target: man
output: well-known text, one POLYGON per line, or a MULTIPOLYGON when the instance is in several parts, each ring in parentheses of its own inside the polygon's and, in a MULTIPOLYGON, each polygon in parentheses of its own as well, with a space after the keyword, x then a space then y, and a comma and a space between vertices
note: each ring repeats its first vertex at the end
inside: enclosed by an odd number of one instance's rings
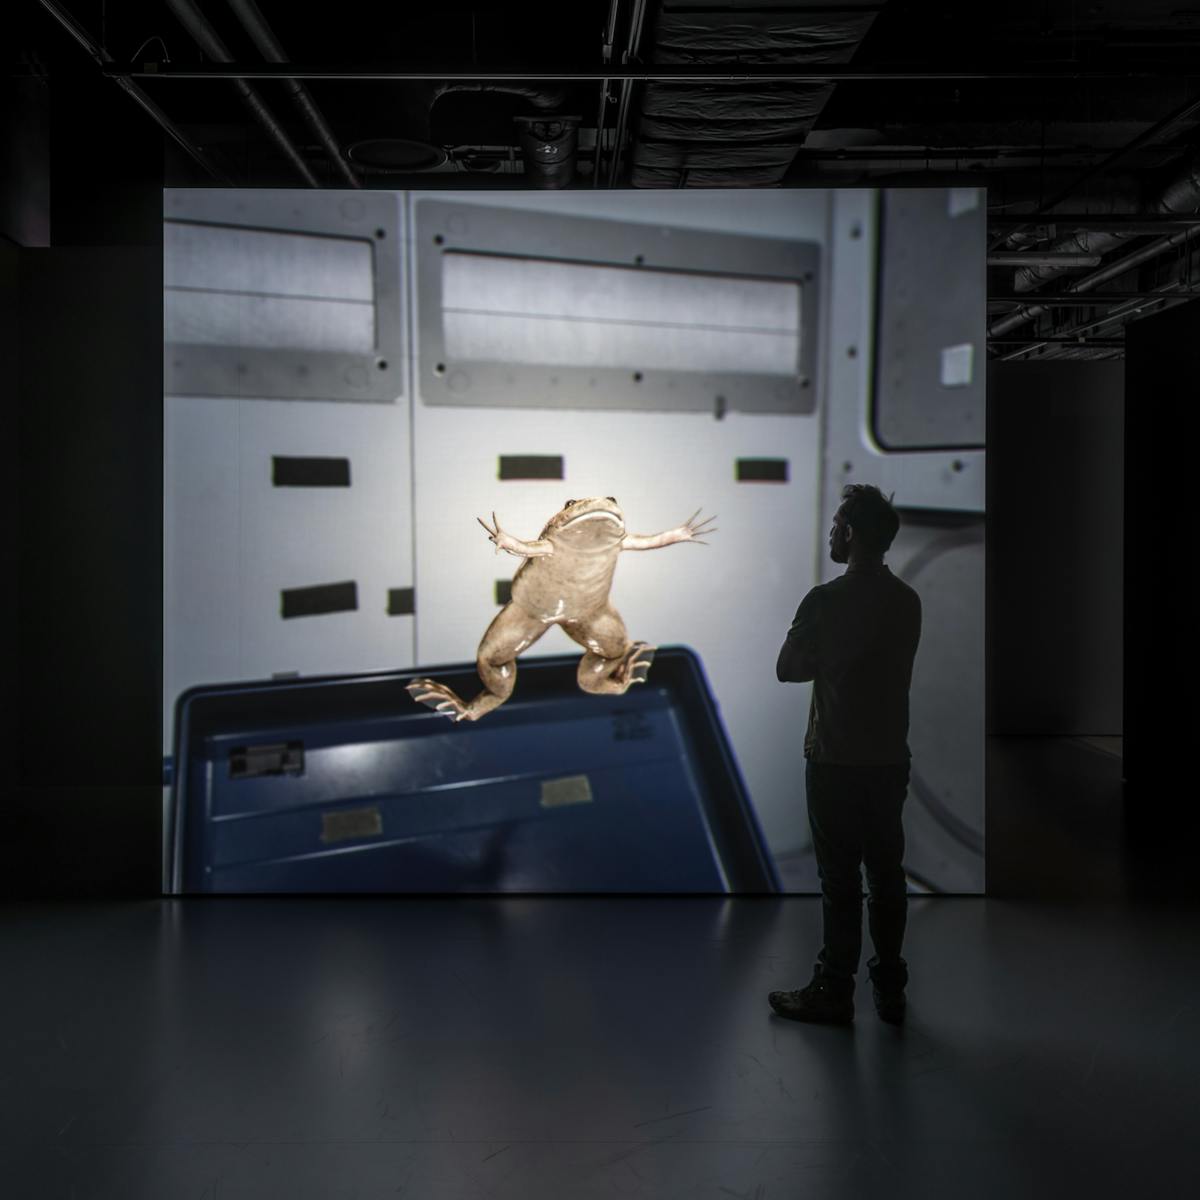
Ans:
POLYGON ((853 993, 862 944, 862 882, 859 864, 865 864, 869 891, 868 922, 875 953, 868 965, 877 1012, 883 1020, 898 1024, 904 1019, 907 965, 901 954, 907 907, 902 811, 909 777, 908 698, 913 662, 920 634, 921 606, 916 592, 892 574, 882 560, 900 527, 898 515, 876 486, 848 485, 830 531, 830 558, 848 569, 838 578, 813 588, 802 600, 777 661, 778 680, 814 683, 805 743, 807 802, 814 849, 821 882, 824 942, 809 985, 797 991, 770 993, 769 1001, 778 1015, 803 1021, 847 1023, 854 1019, 853 993))

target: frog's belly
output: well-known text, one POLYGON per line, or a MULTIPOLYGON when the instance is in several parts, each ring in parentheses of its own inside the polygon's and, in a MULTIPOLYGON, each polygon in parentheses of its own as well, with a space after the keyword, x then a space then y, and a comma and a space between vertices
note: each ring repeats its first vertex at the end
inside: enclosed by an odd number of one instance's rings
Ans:
POLYGON ((558 565, 556 571, 534 572, 529 569, 542 563, 535 561, 524 565, 513 578, 512 601, 530 615, 544 623, 574 624, 584 620, 607 605, 612 575, 612 569, 591 578, 582 570, 574 574, 558 565))

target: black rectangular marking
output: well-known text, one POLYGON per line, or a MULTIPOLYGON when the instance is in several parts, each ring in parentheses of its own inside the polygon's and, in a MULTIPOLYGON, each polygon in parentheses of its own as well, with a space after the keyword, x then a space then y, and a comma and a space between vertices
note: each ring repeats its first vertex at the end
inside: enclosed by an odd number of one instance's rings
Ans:
POLYGON ((281 591, 281 614, 283 619, 357 610, 357 584, 353 581, 291 589, 281 591))
POLYGON ((498 478, 502 480, 539 479, 562 480, 564 476, 564 456, 552 456, 530 455, 518 456, 500 455, 498 467, 498 478))
POLYGON ((411 587, 389 589, 388 594, 387 615, 391 616, 408 615, 415 613, 415 590, 411 587))
POLYGON ((504 579, 495 581, 494 590, 495 603, 500 606, 508 604, 511 600, 511 580, 504 579))
POLYGON ((329 457, 302 457, 272 456, 272 484, 278 487, 349 487, 351 483, 349 459, 329 457))
POLYGON ((321 814, 322 829, 319 840, 326 844, 382 836, 383 830, 381 810, 375 805, 364 809, 325 812, 321 814))
POLYGON ((789 463, 787 459, 741 458, 736 461, 736 481, 741 482, 788 482, 789 475, 788 471, 789 463))

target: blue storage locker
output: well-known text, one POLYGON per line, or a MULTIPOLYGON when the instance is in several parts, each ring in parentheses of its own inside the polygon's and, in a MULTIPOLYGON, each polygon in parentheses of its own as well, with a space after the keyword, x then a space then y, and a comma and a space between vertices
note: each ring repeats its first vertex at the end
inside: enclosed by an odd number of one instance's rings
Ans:
POLYGON ((477 723, 456 723, 413 701, 404 686, 416 677, 432 676, 470 698, 480 687, 473 663, 416 670, 195 687, 176 704, 171 815, 172 891, 215 893, 583 893, 777 893, 781 886, 697 655, 685 646, 659 648, 648 681, 622 696, 585 695, 576 685, 577 654, 521 661, 515 696, 477 723))

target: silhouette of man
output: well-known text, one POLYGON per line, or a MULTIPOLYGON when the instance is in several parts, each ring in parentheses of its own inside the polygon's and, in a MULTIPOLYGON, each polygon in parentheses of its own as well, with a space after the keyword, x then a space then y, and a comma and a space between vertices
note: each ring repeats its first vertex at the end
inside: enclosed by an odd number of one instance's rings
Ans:
POLYGON ((809 1022, 848 1023, 854 1019, 853 994, 862 945, 862 863, 866 868, 869 893, 868 924, 876 955, 867 963, 878 1015, 893 1024, 903 1021, 908 970, 901 953, 907 906, 902 809, 907 792, 910 753, 907 742, 911 672, 920 634, 921 606, 917 592, 894 576, 882 560, 899 528, 899 515, 876 487, 858 484, 845 487, 829 537, 831 560, 848 567, 840 577, 811 589, 800 604, 776 664, 778 680, 814 683, 805 743, 807 800, 815 856, 821 881, 824 942, 809 985, 797 991, 771 992, 769 1002, 778 1015, 809 1022))

